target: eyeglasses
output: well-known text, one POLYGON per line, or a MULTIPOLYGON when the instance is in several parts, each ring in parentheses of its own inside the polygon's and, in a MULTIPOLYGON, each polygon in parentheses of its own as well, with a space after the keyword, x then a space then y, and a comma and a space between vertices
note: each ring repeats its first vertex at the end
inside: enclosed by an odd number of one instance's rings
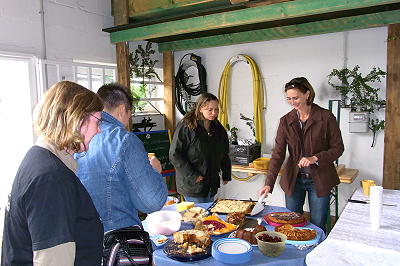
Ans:
POLYGON ((91 116, 97 119, 98 121, 97 120, 97 124, 99 127, 104 120, 101 118, 96 117, 96 116, 91 113, 90 112, 90 116, 91 116))

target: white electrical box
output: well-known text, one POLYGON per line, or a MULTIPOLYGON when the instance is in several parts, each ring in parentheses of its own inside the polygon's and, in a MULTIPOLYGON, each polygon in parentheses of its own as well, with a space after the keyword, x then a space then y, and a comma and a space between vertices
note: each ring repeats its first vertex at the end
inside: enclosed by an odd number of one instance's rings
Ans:
POLYGON ((350 112, 349 115, 349 132, 352 133, 365 133, 369 132, 369 113, 367 112, 350 112))

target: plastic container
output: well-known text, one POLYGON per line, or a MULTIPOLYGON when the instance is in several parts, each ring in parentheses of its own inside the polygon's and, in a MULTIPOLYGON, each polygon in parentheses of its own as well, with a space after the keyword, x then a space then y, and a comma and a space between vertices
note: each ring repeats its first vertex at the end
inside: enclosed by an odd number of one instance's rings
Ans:
POLYGON ((276 257, 280 255, 281 255, 285 248, 285 243, 287 239, 286 235, 283 234, 278 232, 272 231, 264 231, 257 233, 255 236, 257 241, 258 247, 262 254, 269 257, 276 257), (259 235, 260 236, 264 234, 266 234, 272 237, 278 236, 277 237, 281 238, 282 242, 269 242, 263 241, 259 239, 259 235))
POLYGON ((253 165, 255 169, 262 170, 267 170, 269 165, 270 159, 272 158, 268 158, 262 157, 260 158, 258 158, 253 161, 253 165))
POLYGON ((224 238, 217 240, 213 243, 212 248, 211 254, 217 261, 228 264, 240 264, 242 265, 251 260, 252 252, 252 245, 248 242, 244 240, 235 238, 224 238))
POLYGON ((180 213, 176 211, 166 210, 162 210, 149 214, 146 219, 147 227, 150 234, 170 235, 179 230, 181 225, 181 221, 182 217, 180 213))

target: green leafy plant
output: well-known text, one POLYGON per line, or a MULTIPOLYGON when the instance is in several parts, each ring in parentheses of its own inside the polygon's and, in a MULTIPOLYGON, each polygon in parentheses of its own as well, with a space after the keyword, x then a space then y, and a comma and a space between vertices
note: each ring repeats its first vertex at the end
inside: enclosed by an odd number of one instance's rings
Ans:
POLYGON ((135 102, 134 105, 135 110, 143 111, 146 104, 146 102, 140 101, 141 98, 145 98, 146 96, 147 89, 147 85, 142 85, 144 84, 139 85, 131 84, 130 90, 135 102))
POLYGON ((141 78, 140 86, 135 85, 131 85, 131 93, 135 100, 135 109, 139 110, 143 110, 146 104, 145 102, 140 102, 140 99, 150 95, 154 88, 152 89, 148 86, 148 82, 152 79, 156 78, 161 81, 160 77, 156 72, 154 66, 160 61, 152 59, 152 57, 155 53, 155 49, 152 49, 152 42, 147 42, 146 46, 138 45, 134 52, 129 53, 130 76, 132 77, 141 78))
POLYGON ((246 121, 246 125, 250 127, 248 128, 250 128, 252 132, 254 137, 255 137, 255 131, 254 120, 254 116, 253 119, 251 119, 247 117, 241 113, 240 114, 240 119, 246 121))
POLYGON ((386 77, 386 72, 385 72, 379 68, 374 67, 368 74, 364 76, 358 72, 360 67, 357 65, 352 69, 345 68, 341 69, 333 69, 331 73, 328 76, 328 84, 330 85, 340 92, 342 99, 341 107, 347 108, 351 108, 352 111, 366 111, 371 113, 384 107, 387 101, 379 99, 378 92, 381 89, 373 87, 368 83, 381 82, 381 78, 386 77), (335 77, 340 82, 339 84, 332 82, 335 77))
MULTIPOLYGON (((360 66, 356 65, 353 69, 346 68, 338 69, 333 69, 331 73, 328 76, 328 84, 340 92, 342 98, 341 103, 341 108, 349 108, 353 111, 364 111, 372 114, 376 111, 378 111, 386 106, 386 101, 379 98, 378 93, 380 89, 379 87, 374 87, 369 84, 373 83, 382 82, 381 78, 386 77, 386 72, 378 68, 374 67, 367 75, 363 76, 359 71, 360 66), (335 78, 339 83, 332 82, 335 78)), ((372 147, 374 147, 376 132, 384 129, 384 120, 374 119, 369 120, 369 128, 373 133, 373 138, 372 147)))
POLYGON ((373 133, 373 141, 371 145, 371 147, 374 147, 375 143, 376 132, 380 130, 384 130, 385 126, 385 121, 383 120, 375 119, 371 119, 369 128, 373 133))
POLYGON ((227 129, 230 133, 230 143, 234 145, 238 145, 238 138, 237 131, 238 133, 238 128, 234 127, 231 128, 229 124, 227 124, 227 129))

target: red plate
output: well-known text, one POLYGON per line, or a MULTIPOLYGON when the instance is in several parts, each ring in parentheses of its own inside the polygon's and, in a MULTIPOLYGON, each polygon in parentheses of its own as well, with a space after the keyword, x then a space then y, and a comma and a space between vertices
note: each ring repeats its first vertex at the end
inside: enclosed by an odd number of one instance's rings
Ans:
MULTIPOLYGON (((270 221, 267 215, 268 215, 268 214, 264 216, 263 217, 264 221, 269 224, 273 226, 280 226, 284 224, 277 223, 270 221)), ((305 218, 305 221, 301 223, 295 224, 291 224, 292 226, 297 227, 301 227, 307 224, 307 220, 305 218)))

